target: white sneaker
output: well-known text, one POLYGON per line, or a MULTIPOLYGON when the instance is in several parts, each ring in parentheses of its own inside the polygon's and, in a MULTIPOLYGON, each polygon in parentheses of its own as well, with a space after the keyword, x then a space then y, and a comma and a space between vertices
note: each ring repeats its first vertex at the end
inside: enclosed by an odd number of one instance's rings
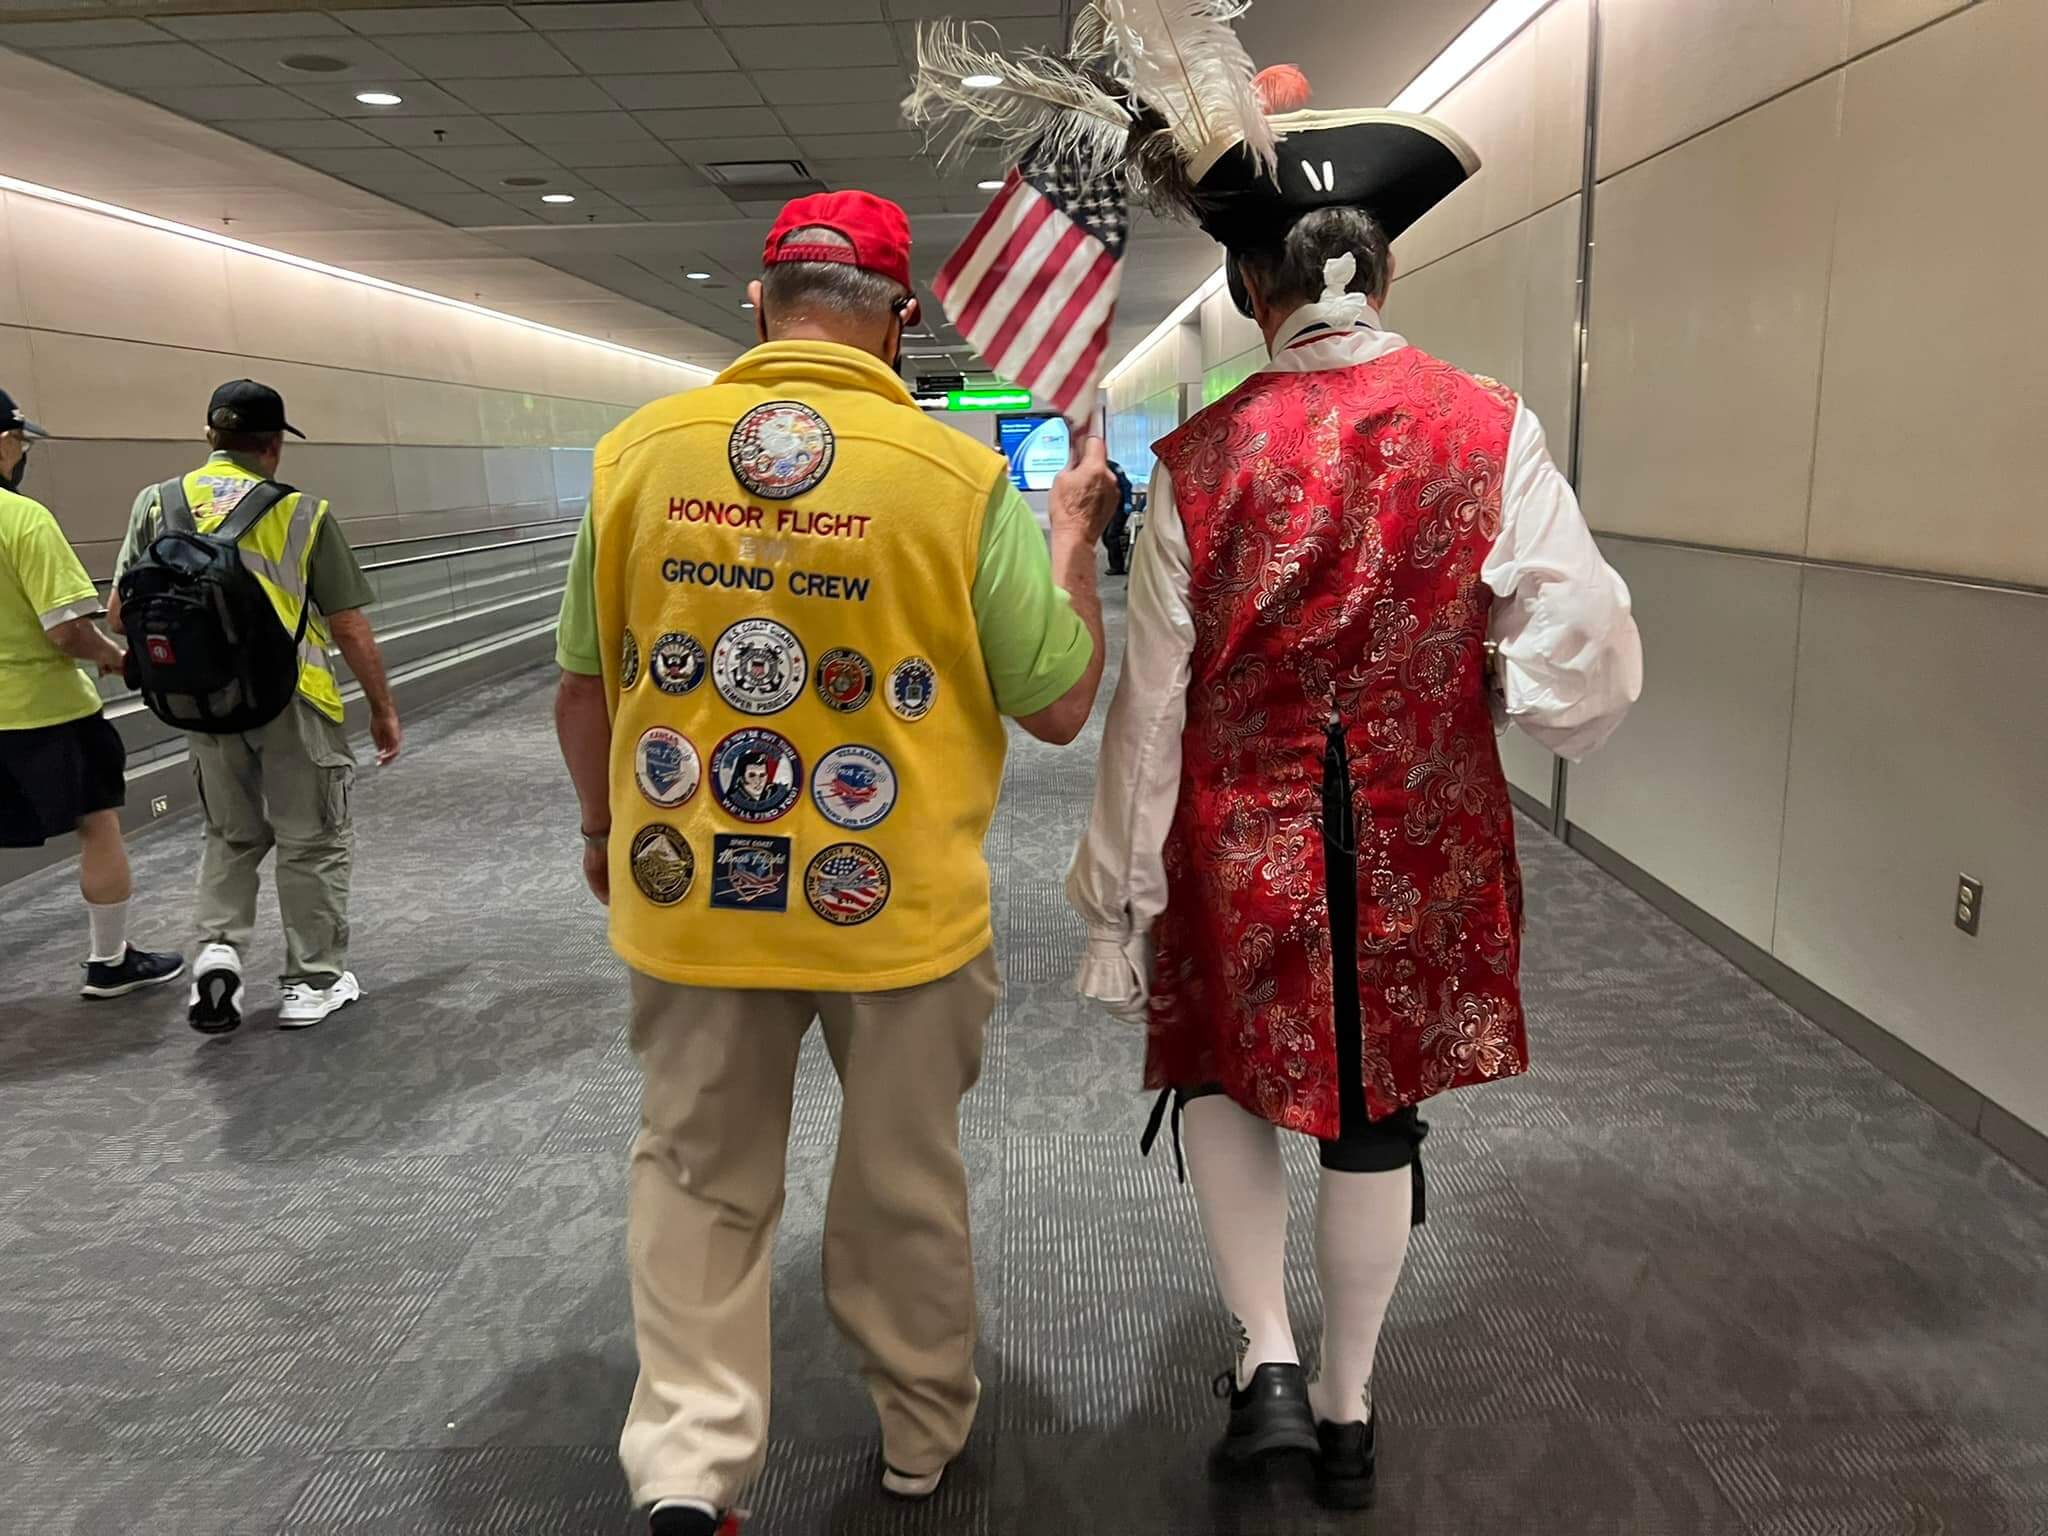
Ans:
POLYGON ((885 1462, 881 1481, 884 1491, 895 1497, 908 1500, 925 1500, 937 1491, 944 1477, 945 1467, 926 1475, 914 1475, 901 1472, 885 1462))
POLYGON ((236 1029, 242 1022, 238 999, 242 983, 241 963, 237 951, 227 943, 213 942, 202 947, 193 963, 193 983, 188 998, 188 1021, 193 1029, 206 1034, 222 1034, 236 1029))
POLYGON ((362 990, 353 972, 344 972, 333 982, 324 988, 303 981, 287 983, 282 987, 279 1026, 288 1030, 311 1027, 362 996, 362 990))

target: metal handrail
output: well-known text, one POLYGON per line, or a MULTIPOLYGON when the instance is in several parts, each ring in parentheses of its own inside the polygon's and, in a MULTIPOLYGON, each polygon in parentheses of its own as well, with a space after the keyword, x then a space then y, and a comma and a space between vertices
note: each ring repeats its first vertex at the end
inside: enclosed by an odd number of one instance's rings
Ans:
POLYGON ((360 547, 365 549, 374 548, 378 549, 476 535, 507 533, 523 529, 561 523, 580 523, 580 517, 562 518, 557 517, 475 529, 464 529, 387 539, 381 538, 369 538, 361 540, 360 547))
MULTIPOLYGON (((554 518, 475 529, 453 530, 444 533, 410 536, 406 538, 364 540, 362 548, 377 549, 446 539, 505 532, 560 523, 580 524, 581 518, 554 518)), ((365 571, 378 570, 452 556, 508 547, 524 543, 540 543, 574 536, 576 529, 571 528, 559 533, 523 540, 513 540, 490 545, 473 545, 424 556, 401 557, 397 560, 376 562, 362 566, 365 571)), ((110 590, 114 584, 112 577, 91 577, 96 588, 110 590)))
POLYGON ((575 530, 528 539, 507 541, 495 544, 472 546, 466 548, 416 556, 402 557, 396 560, 373 562, 362 566, 363 572, 368 573, 436 562, 458 557, 556 542, 576 537, 575 530))

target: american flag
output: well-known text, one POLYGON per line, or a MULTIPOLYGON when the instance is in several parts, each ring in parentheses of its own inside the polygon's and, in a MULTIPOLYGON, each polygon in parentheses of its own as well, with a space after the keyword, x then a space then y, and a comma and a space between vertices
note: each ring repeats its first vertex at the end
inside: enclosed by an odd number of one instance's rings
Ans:
POLYGON ((1122 188, 1112 179, 1085 182, 1072 166, 1030 160, 1011 172, 961 247, 949 258, 934 283, 934 291, 957 328, 999 376, 1029 390, 1074 422, 1090 415, 1120 283, 1120 263, 1129 230, 1122 188))

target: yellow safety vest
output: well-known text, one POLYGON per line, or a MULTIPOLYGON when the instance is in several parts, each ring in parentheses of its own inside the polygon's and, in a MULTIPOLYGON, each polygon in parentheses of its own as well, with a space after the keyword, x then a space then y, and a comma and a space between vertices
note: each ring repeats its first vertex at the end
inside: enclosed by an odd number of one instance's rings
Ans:
MULTIPOLYGON (((310 562, 316 533, 328 513, 328 503, 293 492, 264 515, 236 546, 246 568, 259 579, 288 635, 298 633, 299 617, 308 600, 310 562)), ((344 706, 328 652, 331 637, 317 609, 308 614, 299 654, 299 694, 337 724, 344 720, 344 706)), ((228 488, 238 483, 257 484, 263 477, 218 457, 181 478, 196 530, 208 534, 221 524, 241 498, 236 493, 223 508, 215 506, 228 488)))
POLYGON ((980 650, 971 600, 984 515, 1004 465, 1000 455, 922 414, 897 376, 870 354, 831 343, 771 342, 748 352, 708 386, 650 404, 607 435, 596 448, 591 506, 597 624, 613 718, 610 936, 617 952, 638 971, 678 983, 719 987, 862 991, 910 986, 952 973, 992 943, 984 838, 998 798, 1007 741, 980 650))

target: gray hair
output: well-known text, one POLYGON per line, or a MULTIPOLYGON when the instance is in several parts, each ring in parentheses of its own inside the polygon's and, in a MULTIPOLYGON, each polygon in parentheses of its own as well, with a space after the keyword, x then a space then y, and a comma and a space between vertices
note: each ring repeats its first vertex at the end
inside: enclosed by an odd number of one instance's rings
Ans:
POLYGON ((1241 275, 1256 285, 1266 303, 1278 309, 1315 301, 1323 295, 1325 262, 1349 253, 1356 258, 1356 272, 1348 287, 1351 292, 1362 293, 1377 302, 1389 285, 1392 273, 1390 242, 1376 221, 1363 208, 1333 207, 1310 211, 1295 222, 1279 243, 1231 253, 1241 275))
MULTIPOLYGON (((763 300, 772 324, 831 315, 869 320, 885 320, 895 303, 907 295, 894 280, 847 263, 794 261, 768 265, 763 276, 763 300)), ((819 225, 792 230, 778 245, 797 244, 852 249, 852 242, 835 230, 819 225)))

